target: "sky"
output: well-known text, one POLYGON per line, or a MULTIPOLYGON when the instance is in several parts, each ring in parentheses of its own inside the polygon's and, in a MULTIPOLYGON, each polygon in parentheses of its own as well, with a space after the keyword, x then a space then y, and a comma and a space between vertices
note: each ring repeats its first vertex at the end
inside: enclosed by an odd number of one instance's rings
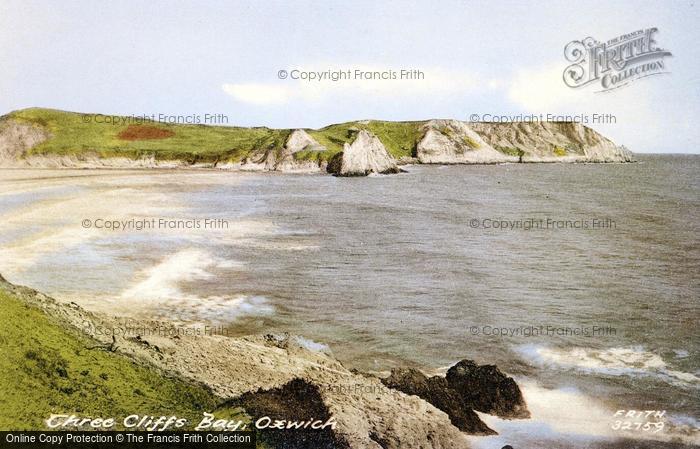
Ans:
POLYGON ((592 127, 635 152, 669 152, 700 153, 700 26, 700 14, 694 1, 492 1, 207 1, 123 1, 117 2, 0 0, 0 114, 27 107, 46 107, 82 112, 129 115, 200 116, 223 113, 229 125, 314 128, 359 119, 414 120, 441 118, 492 120, 492 116, 512 117, 521 114, 585 116, 591 121, 594 114, 612 114, 615 123, 588 123, 592 127), (673 54, 664 60, 667 74, 645 78, 611 92, 598 92, 594 86, 573 89, 563 84, 562 73, 570 63, 563 57, 566 43, 590 37, 603 41, 652 26, 657 28, 656 43, 673 54), (369 72, 395 71, 399 75, 401 69, 422 71, 422 80, 312 80, 290 79, 293 73, 347 70, 369 72), (288 71, 286 80, 278 77, 281 70, 288 71))

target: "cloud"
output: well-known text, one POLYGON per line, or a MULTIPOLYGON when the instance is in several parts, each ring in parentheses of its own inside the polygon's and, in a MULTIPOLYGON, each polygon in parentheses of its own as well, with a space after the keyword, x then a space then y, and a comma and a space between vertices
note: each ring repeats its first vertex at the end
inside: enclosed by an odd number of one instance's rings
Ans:
MULTIPOLYGON (((277 79, 268 82, 228 83, 221 86, 224 92, 238 102, 250 105, 262 112, 283 105, 291 105, 302 110, 307 107, 331 106, 334 113, 337 108, 363 108, 360 116, 385 105, 399 104, 411 99, 411 105, 421 105, 414 115, 428 114, 441 115, 447 104, 454 109, 455 100, 466 105, 490 105, 505 114, 549 114, 575 117, 611 114, 615 118, 608 122, 585 123, 618 143, 627 145, 634 151, 667 151, 687 148, 688 116, 692 111, 682 107, 682 100, 672 107, 667 97, 668 83, 664 78, 642 80, 611 92, 597 92, 593 86, 572 89, 565 85, 561 76, 567 64, 563 61, 551 61, 543 65, 521 68, 508 75, 487 77, 475 72, 435 67, 421 69, 424 75, 423 79, 344 79, 333 81, 327 77, 321 80, 277 79), (673 136, 686 136, 684 141, 673 136)), ((304 71, 320 74, 335 70, 361 70, 367 73, 388 71, 387 67, 360 65, 315 64, 304 67, 304 71)), ((287 68, 289 74, 296 68, 287 68)))
POLYGON ((653 94, 649 80, 641 81, 628 87, 608 92, 598 92, 595 86, 582 87, 577 89, 566 86, 561 76, 567 64, 558 64, 554 63, 538 67, 518 70, 507 84, 506 91, 507 98, 515 105, 530 113, 564 113, 569 114, 592 113, 610 113, 625 116, 629 121, 639 117, 653 115, 654 111, 650 106, 653 94))
POLYGON ((401 77, 401 68, 393 68, 361 65, 343 66, 329 64, 325 65, 317 64, 301 68, 289 69, 289 78, 266 83, 227 83, 222 85, 223 91, 239 102, 260 106, 273 106, 288 103, 293 101, 311 103, 330 101, 337 97, 358 96, 368 96, 390 100, 409 96, 413 98, 424 96, 434 97, 460 95, 475 91, 482 83, 477 75, 469 72, 451 70, 438 67, 420 69, 423 77, 401 77), (350 70, 350 75, 344 75, 339 79, 333 80, 341 71, 347 74, 350 70), (302 74, 315 77, 315 79, 300 79, 302 74), (382 74, 386 77, 387 73, 393 73, 392 79, 383 79, 382 74))
POLYGON ((629 146, 632 151, 680 151, 686 149, 687 144, 676 136, 687 136, 687 117, 692 116, 692 110, 680 100, 672 106, 668 94, 668 78, 659 77, 642 80, 632 83, 626 87, 607 92, 598 92, 595 86, 582 87, 577 89, 570 88, 563 83, 562 75, 566 63, 550 63, 543 66, 521 69, 514 74, 505 87, 505 96, 521 113, 544 114, 548 113, 574 116, 584 114, 591 118, 593 114, 612 114, 615 122, 587 124, 617 142, 629 146))
POLYGON ((283 104, 291 99, 293 92, 287 86, 270 84, 263 84, 249 83, 247 84, 224 84, 222 87, 224 92, 241 102, 256 105, 274 105, 283 104))
POLYGON ((530 113, 555 112, 562 108, 577 106, 586 101, 583 95, 594 95, 590 91, 586 92, 574 90, 564 84, 562 76, 565 65, 559 64, 551 64, 543 66, 518 70, 507 85, 507 95, 510 100, 530 113))

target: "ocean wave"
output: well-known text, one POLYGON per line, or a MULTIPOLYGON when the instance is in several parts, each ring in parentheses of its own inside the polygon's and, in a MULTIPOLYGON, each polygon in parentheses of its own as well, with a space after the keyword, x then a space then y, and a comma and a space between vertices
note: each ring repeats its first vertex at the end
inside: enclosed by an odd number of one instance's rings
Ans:
POLYGON ((323 343, 320 343, 304 337, 300 336, 294 336, 295 342, 302 347, 312 352, 330 352, 329 346, 323 343))
POLYGON ((694 374, 671 369, 662 357, 639 346, 635 347, 619 347, 604 349, 581 348, 563 349, 534 345, 524 345, 518 348, 518 352, 527 360, 542 366, 572 369, 588 373, 596 373, 611 376, 643 376, 654 377, 683 388, 700 388, 700 379, 694 374))
MULTIPOLYGON (((0 269, 2 273, 11 275, 23 272, 39 261, 48 254, 57 253, 62 250, 75 247, 87 240, 97 237, 98 233, 95 229, 87 229, 80 232, 73 228, 61 228, 57 230, 46 230, 25 235, 14 241, 4 244, 0 251, 0 269)), ((1 226, 0 231, 4 232, 1 226)))
POLYGON ((142 279, 124 291, 120 296, 117 306, 129 314, 139 314, 158 315, 176 321, 204 321, 218 323, 230 322, 242 316, 268 315, 274 312, 274 308, 265 297, 236 294, 229 296, 214 295, 208 296, 199 296, 182 290, 181 284, 185 282, 206 281, 215 276, 211 271, 215 269, 230 269, 242 267, 241 263, 215 257, 207 251, 195 248, 187 248, 168 256, 156 265, 145 270, 141 275, 142 279))
POLYGON ((683 415, 666 415, 663 420, 667 425, 664 431, 657 433, 615 430, 612 427, 616 420, 615 411, 594 398, 586 395, 574 387, 552 389, 546 388, 531 380, 519 379, 519 384, 531 415, 529 420, 507 420, 478 412, 480 417, 488 426, 497 431, 499 435, 484 437, 469 437, 473 448, 478 449, 497 449, 509 444, 515 447, 528 449, 534 448, 606 447, 606 442, 611 442, 622 438, 691 444, 695 444, 697 436, 697 419, 683 415))

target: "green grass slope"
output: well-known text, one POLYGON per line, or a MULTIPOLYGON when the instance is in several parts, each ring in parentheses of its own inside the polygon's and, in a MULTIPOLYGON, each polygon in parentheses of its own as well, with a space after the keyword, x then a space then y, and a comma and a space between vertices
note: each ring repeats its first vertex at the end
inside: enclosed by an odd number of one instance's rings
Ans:
MULTIPOLYGON (((52 414, 73 414, 90 417, 116 418, 117 423, 130 414, 185 417, 191 425, 198 423, 204 411, 212 412, 221 401, 207 389, 165 376, 159 372, 137 364, 126 357, 94 347, 95 343, 75 331, 63 328, 39 309, 29 305, 8 291, 0 289, 0 400, 0 430, 38 430, 46 428, 44 421, 52 414)), ((244 418, 241 409, 217 410, 217 415, 244 418)))
POLYGON ((385 146, 388 152, 396 158, 407 157, 411 156, 422 134, 419 128, 426 122, 391 122, 370 120, 372 121, 351 122, 331 125, 318 130, 306 130, 310 135, 327 148, 334 154, 342 150, 344 143, 352 143, 356 132, 361 129, 365 129, 376 135, 385 146))
MULTIPOLYGON (((52 155, 78 155, 92 153, 102 157, 119 157, 136 158, 153 155, 157 160, 183 160, 189 162, 237 162, 254 152, 264 150, 281 150, 291 130, 287 129, 251 128, 219 126, 170 124, 151 122, 130 125, 126 118, 117 124, 96 122, 94 115, 39 108, 30 108, 10 113, 5 117, 42 127, 52 133, 50 139, 31 149, 29 154, 52 155), (126 140, 118 136, 130 127, 146 126, 160 129, 171 136, 157 139, 126 140)), ((315 151, 301 152, 294 156, 298 159, 329 159, 343 148, 343 144, 352 142, 358 129, 366 129, 377 135, 394 157, 411 156, 420 137, 420 127, 424 122, 401 122, 363 121, 331 125, 318 130, 307 130, 315 139, 330 151, 320 153, 315 151)))
POLYGON ((149 122, 142 125, 172 131, 174 135, 165 139, 126 140, 119 138, 119 134, 130 126, 125 120, 121 124, 101 123, 95 120, 94 115, 68 112, 46 109, 33 108, 12 112, 8 117, 24 123, 30 123, 47 129, 53 137, 33 148, 30 154, 54 155, 76 155, 89 152, 95 153, 102 157, 113 157, 120 156, 135 158, 151 154, 160 160, 182 159, 191 162, 238 161, 255 149, 265 149, 283 146, 289 130, 273 130, 265 128, 247 128, 197 125, 172 125, 155 122, 149 122))

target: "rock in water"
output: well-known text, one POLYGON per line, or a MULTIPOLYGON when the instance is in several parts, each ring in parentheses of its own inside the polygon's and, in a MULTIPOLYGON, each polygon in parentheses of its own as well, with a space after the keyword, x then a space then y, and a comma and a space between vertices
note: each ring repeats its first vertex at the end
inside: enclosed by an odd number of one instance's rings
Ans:
POLYGON ((497 433, 489 428, 478 416, 473 410, 466 406, 460 395, 449 386, 445 378, 437 376, 429 378, 416 369, 399 369, 393 369, 389 377, 381 380, 387 387, 395 389, 410 395, 418 396, 448 414, 452 424, 463 432, 474 435, 493 435, 497 433))
POLYGON ((459 394, 466 405, 474 410, 510 419, 519 418, 529 418, 530 414, 520 390, 514 380, 503 373, 494 365, 478 365, 470 360, 462 360, 448 370, 446 377, 449 386, 459 394))
POLYGON ((386 174, 397 173, 401 171, 398 167, 394 158, 389 154, 384 146, 378 138, 373 134, 365 130, 360 130, 356 138, 352 144, 345 143, 343 151, 335 156, 328 165, 328 172, 335 174, 337 176, 366 176, 372 173, 386 174))
POLYGON ((517 162, 518 158, 498 151, 485 142, 482 138, 465 123, 457 120, 431 120, 423 126, 424 133, 416 148, 416 156, 420 163, 431 163, 446 164, 467 163, 471 164, 488 163, 517 162))

